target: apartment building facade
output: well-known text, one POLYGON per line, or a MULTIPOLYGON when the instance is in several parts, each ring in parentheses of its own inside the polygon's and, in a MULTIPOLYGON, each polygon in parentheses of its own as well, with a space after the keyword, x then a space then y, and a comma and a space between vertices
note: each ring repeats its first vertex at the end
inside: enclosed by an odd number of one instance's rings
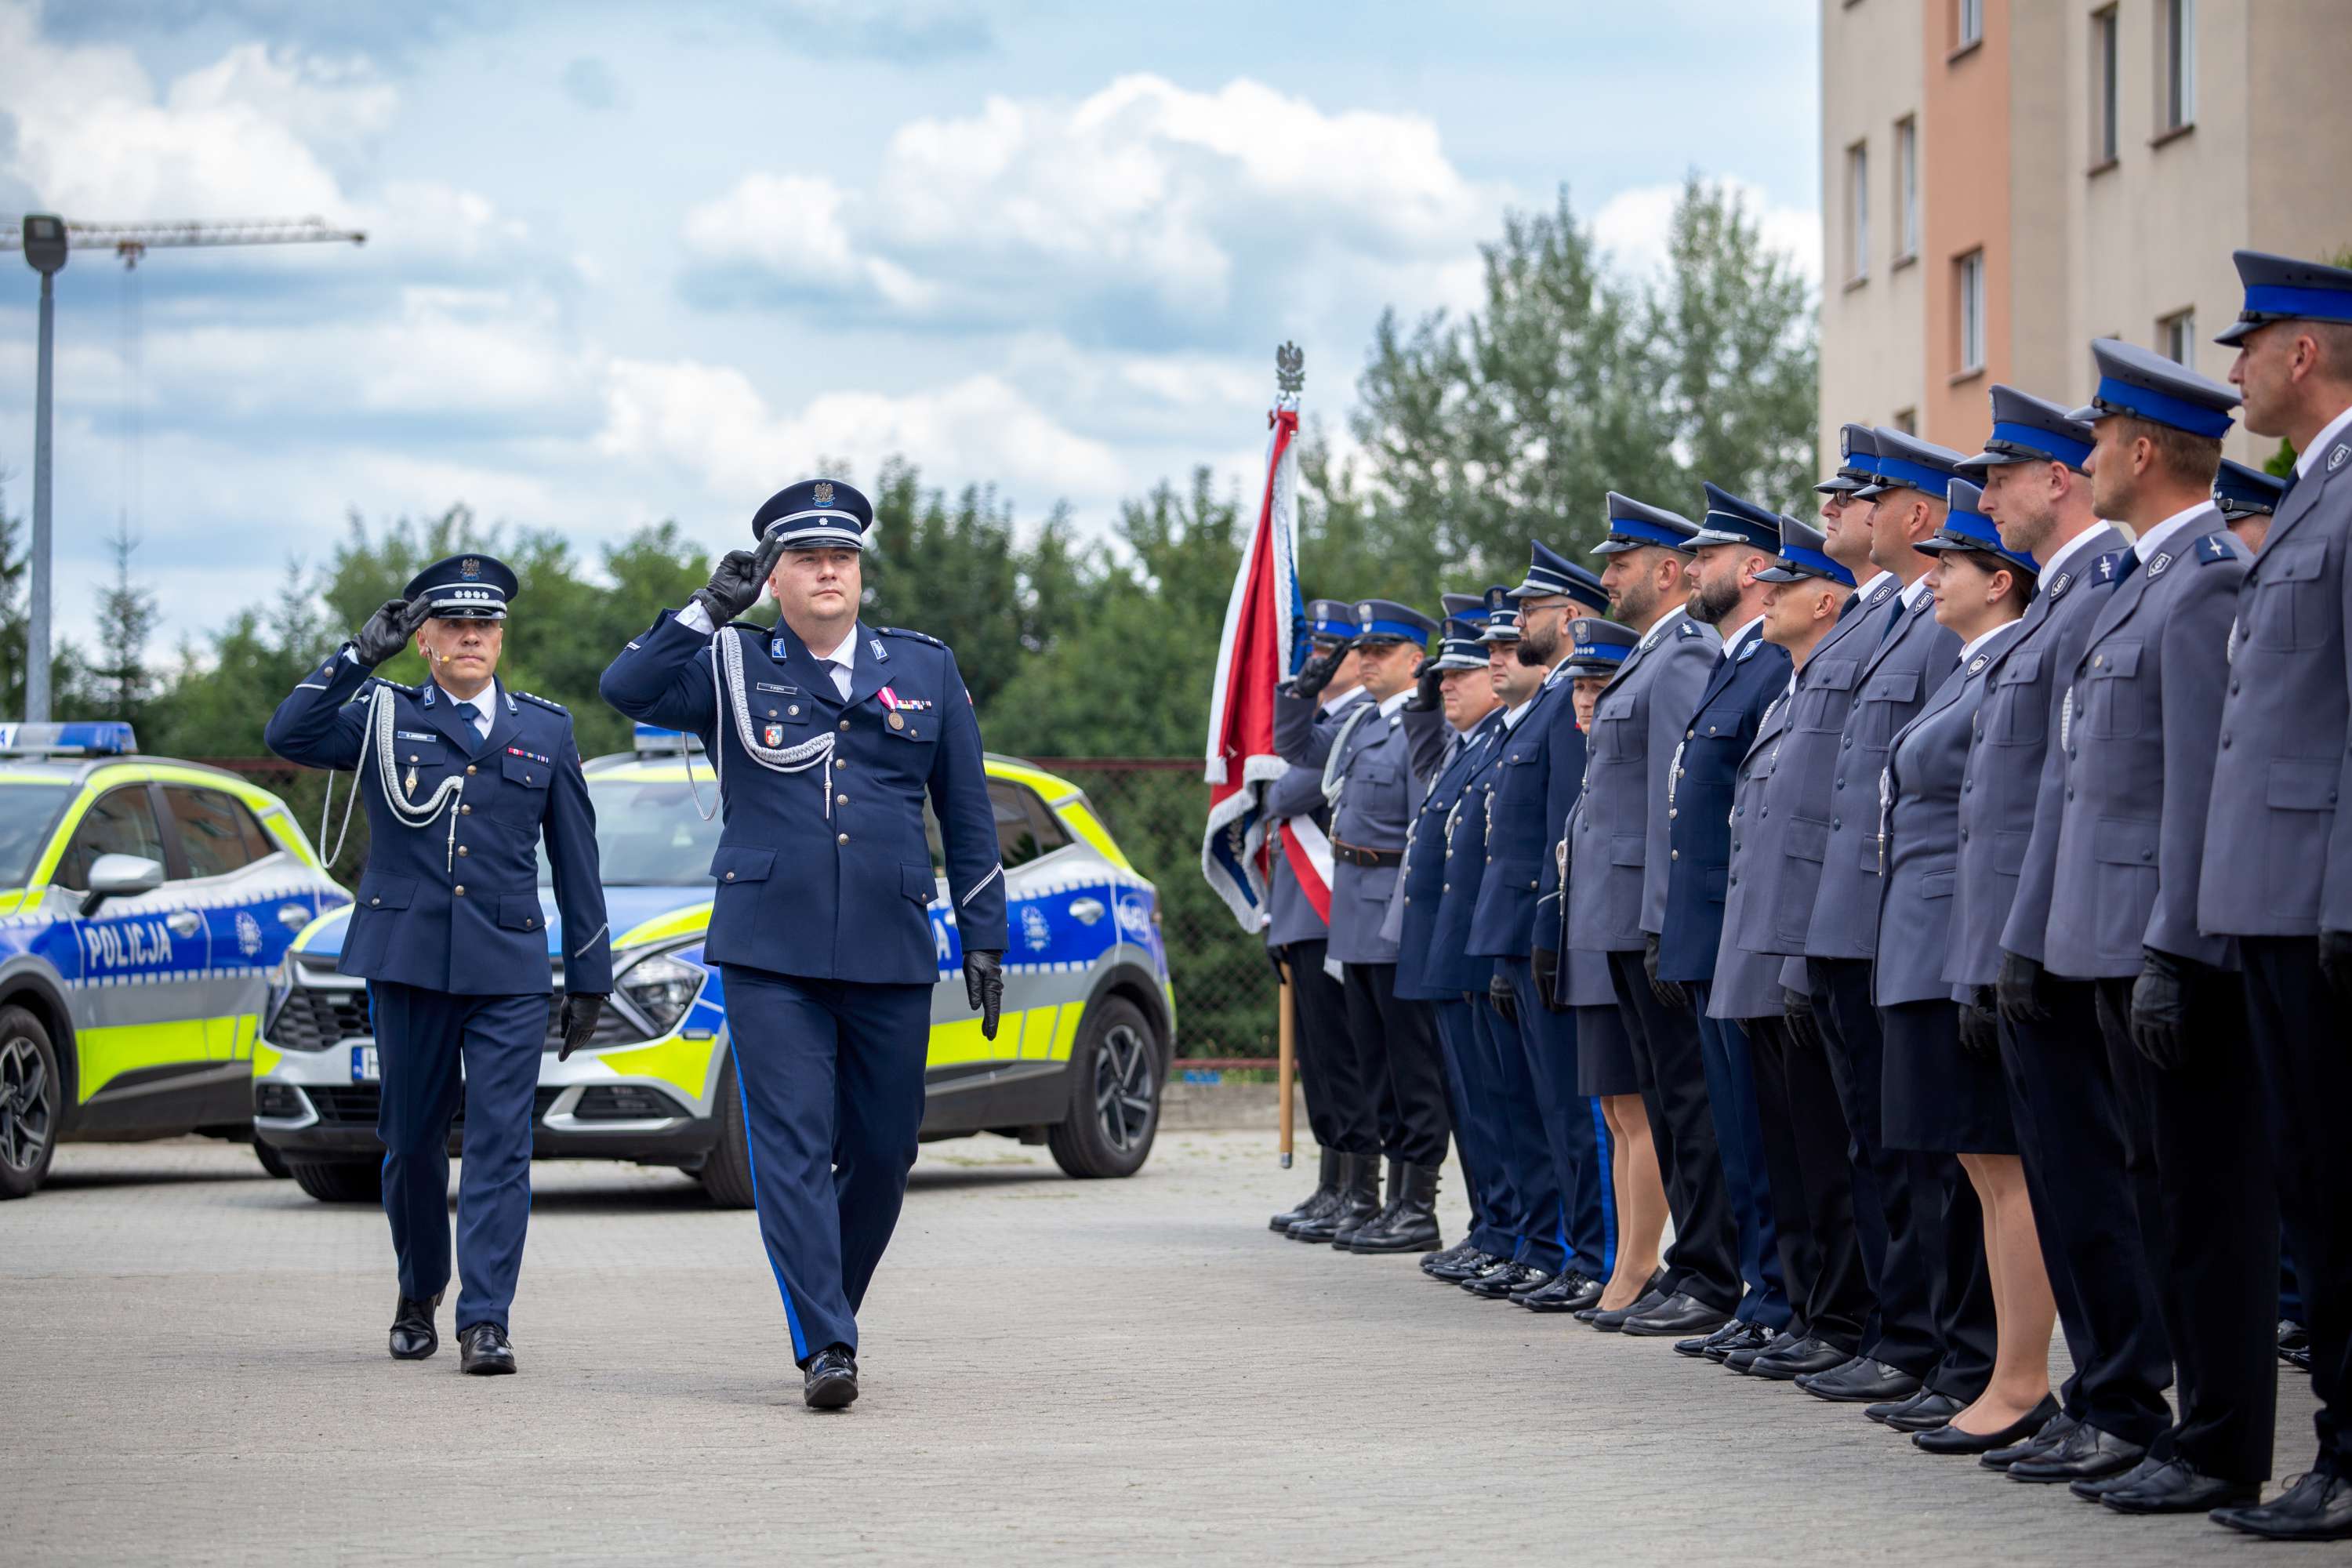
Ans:
MULTIPOLYGON (((2220 380, 2232 355, 2209 340, 2236 314, 2241 296, 2229 253, 2242 246, 2318 258, 2352 248, 2352 5, 2344 0, 1822 0, 1824 262, 1820 427, 1823 461, 1834 467, 1840 425, 1853 419, 1906 429, 1951 447, 1973 451, 1990 427, 1986 388, 2002 380, 2061 401, 2088 396, 2091 338, 2109 335, 2149 346, 2220 380)), ((2237 429, 2230 454, 2258 462, 2272 447, 2237 429)))

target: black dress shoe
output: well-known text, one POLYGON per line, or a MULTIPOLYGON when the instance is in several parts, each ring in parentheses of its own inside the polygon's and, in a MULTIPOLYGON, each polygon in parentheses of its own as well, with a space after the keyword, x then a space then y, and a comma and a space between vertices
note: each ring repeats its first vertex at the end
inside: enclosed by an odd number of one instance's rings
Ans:
POLYGON ((1676 1292, 1650 1311, 1626 1319, 1620 1331, 1632 1336, 1669 1338, 1708 1333, 1727 1322, 1730 1314, 1705 1304, 1686 1292, 1676 1292))
POLYGON ((1417 1262, 1423 1272, 1434 1276, 1437 1269, 1449 1267, 1482 1251, 1466 1238, 1454 1247, 1424 1254, 1417 1262))
POLYGON ((2078 1426, 2061 1442, 2042 1455, 2015 1461, 2005 1471, 2014 1480, 2042 1484, 2097 1479, 2128 1470, 2145 1456, 2145 1447, 2086 1425, 2078 1426))
POLYGON ((2053 1397, 2046 1396, 2035 1408, 2005 1427, 1985 1434, 1973 1434, 1948 1424, 1937 1428, 1914 1431, 1913 1441, 1922 1451, 1938 1455, 1983 1454, 2018 1443, 2045 1425, 2057 1415, 2059 1406, 2053 1397))
POLYGON ((428 1300, 421 1300, 402 1296, 396 1298, 395 1316, 391 1326, 389 1340, 390 1353, 394 1359, 419 1360, 430 1357, 437 1351, 438 1338, 433 1317, 442 1298, 437 1294, 428 1300))
POLYGON ((519 1368, 506 1329, 495 1322, 482 1322, 467 1326, 459 1331, 461 1372, 476 1375, 499 1375, 514 1373, 519 1368))
POLYGON ((2034 1457, 2053 1448, 2075 1429, 2079 1423, 2075 1417, 2061 1413, 2027 1439, 2006 1447, 1998 1448, 1980 1456, 1979 1461, 1984 1468, 2004 1470, 2019 1459, 2034 1457))
POLYGON ((1865 1405, 1864 1413, 1868 1419, 1882 1425, 1896 1415, 1906 1412, 1914 1405, 1929 1397, 1933 1391, 1922 1386, 1904 1398, 1869 1404, 1865 1405))
POLYGON ((1662 1307, 1668 1299, 1663 1290, 1652 1289, 1625 1308, 1603 1310, 1596 1307, 1578 1314, 1580 1320, 1587 1321, 1595 1329, 1606 1332, 1621 1332, 1626 1321, 1662 1307))
POLYGON ((1733 1319, 1707 1335, 1676 1342, 1675 1348, 1677 1352, 1724 1363, 1734 1351, 1759 1350, 1772 1340, 1771 1332, 1759 1325, 1741 1322, 1733 1319))
POLYGON ((1604 1289, 1604 1285, 1570 1268, 1559 1274, 1539 1290, 1512 1297, 1517 1303, 1533 1311, 1545 1313, 1580 1312, 1597 1303, 1604 1289))
POLYGON ((1486 1300, 1505 1300, 1521 1287, 1538 1288, 1550 1281, 1550 1272, 1522 1262, 1510 1262, 1473 1279, 1463 1281, 1460 1288, 1469 1293, 1486 1300))
POLYGON ((1938 1393, 1929 1392, 1914 1400, 1898 1411, 1890 1413, 1884 1424, 1893 1430, 1914 1434, 1937 1429, 1947 1425, 1952 1417, 1967 1407, 1967 1402, 1938 1393))
POLYGON ((1431 1278, 1443 1283, 1458 1284, 1507 1263, 1507 1258, 1473 1247, 1458 1258, 1445 1263, 1426 1265, 1424 1270, 1431 1278))
POLYGON ((1799 1388, 1816 1397, 1833 1402, 1867 1404, 1904 1399, 1918 1391, 1921 1380, 1889 1364, 1871 1358, 1856 1356, 1825 1372, 1800 1376, 1794 1380, 1799 1388))
POLYGON ((2214 1509, 2210 1516, 2215 1522, 2239 1531, 2273 1539, 2297 1541, 2328 1541, 2352 1539, 2352 1481, 2329 1470, 2315 1470, 2291 1479, 2285 1491, 2270 1502, 2214 1509))
POLYGON ((2310 1373, 2312 1367, 2312 1348, 2307 1328, 2289 1320, 2280 1320, 2277 1324, 2277 1355, 2281 1361, 2301 1372, 2310 1373))
POLYGON ((2098 1478, 2075 1480, 2068 1484, 2068 1489, 2074 1496, 2087 1501, 2096 1502, 2108 1491, 2132 1485, 2164 1467, 2168 1462, 2145 1455, 2137 1464, 2126 1470, 2098 1478))
POLYGON ((2260 1502, 2260 1483, 2227 1480, 2203 1473, 2177 1457, 2147 1469, 2129 1484, 2108 1489, 2097 1500, 2118 1512, 2139 1514, 2208 1512, 2219 1509, 2243 1508, 2260 1502))
POLYGON ((1749 1343, 1730 1351, 1721 1358, 1721 1363, 1727 1370, 1743 1375, 1748 1373, 1756 1360, 1765 1354, 1799 1342, 1802 1336, 1784 1331, 1768 1336, 1761 1343, 1749 1343))
POLYGON ((1783 1345, 1768 1347, 1744 1369, 1751 1375, 1775 1381, 1787 1381, 1835 1369, 1851 1358, 1845 1352, 1818 1338, 1792 1339, 1783 1345))
POLYGON ((845 1408, 858 1397, 858 1377, 855 1351, 844 1345, 834 1343, 812 1357, 804 1367, 803 1404, 813 1410, 835 1410, 845 1408))

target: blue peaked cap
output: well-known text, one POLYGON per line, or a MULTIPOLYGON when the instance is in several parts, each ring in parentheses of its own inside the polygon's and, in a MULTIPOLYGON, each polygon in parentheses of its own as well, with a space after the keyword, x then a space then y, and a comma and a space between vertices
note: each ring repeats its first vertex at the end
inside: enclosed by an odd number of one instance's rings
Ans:
POLYGON ((1881 427, 1874 432, 1878 449, 1876 479, 1855 492, 1859 499, 1872 499, 1895 488, 1909 488, 1940 500, 1947 498, 1947 489, 1965 455, 1902 432, 1881 427))
POLYGON ((1848 587, 1855 586, 1855 578, 1850 570, 1827 554, 1825 531, 1798 519, 1784 515, 1779 518, 1778 554, 1774 565, 1756 574, 1759 581, 1787 583, 1814 577, 1848 587))
POLYGON ((1486 617, 1485 594, 1447 593, 1441 595, 1441 606, 1444 618, 1449 621, 1458 620, 1482 626, 1486 617))
POLYGON ((2215 342, 2234 347, 2263 326, 2277 321, 2297 319, 2352 323, 2352 270, 2243 248, 2233 253, 2245 300, 2237 321, 2216 337, 2215 342))
POLYGON ((1312 637, 1328 639, 1351 640, 1357 634, 1353 607, 1349 602, 1319 597, 1307 602, 1308 632, 1312 637))
POLYGON ((477 552, 447 558, 425 568, 410 580, 404 591, 404 600, 428 599, 435 618, 504 620, 509 604, 519 595, 519 580, 511 569, 492 557, 477 552))
POLYGON ((1530 565, 1524 582, 1508 595, 1514 599, 1564 595, 1591 608, 1606 611, 1609 598, 1597 575, 1570 562, 1539 541, 1530 541, 1530 565))
POLYGON ((1487 619, 1479 639, 1482 643, 1516 642, 1518 638, 1518 606, 1507 588, 1498 585, 1488 588, 1485 599, 1487 619))
POLYGON ((1992 431, 1981 452, 1958 464, 1958 474, 1980 485, 1983 473, 1993 467, 2021 463, 2056 461, 2080 472, 2087 461, 2095 436, 2091 426, 2063 407, 2003 384, 1990 387, 1992 431))
POLYGON ((1813 487, 1818 493, 1851 493, 1874 478, 1877 447, 1874 431, 1869 426, 1848 422, 1841 429, 1841 464, 1835 475, 1813 487))
POLYGON ((1356 602, 1355 608, 1358 639, 1363 641, 1402 641, 1423 646, 1439 628, 1440 623, 1418 610, 1393 601, 1377 599, 1356 602))
POLYGON ((2226 435, 2233 422, 2231 412, 2242 400, 2232 389, 2213 382, 2150 350, 2117 340, 2099 339, 2091 345, 2100 378, 2091 403, 2072 412, 2071 417, 2089 423, 2117 415, 2126 415, 2202 437, 2217 438, 2226 435))
POLYGON ((1699 528, 1683 547, 1685 552, 1719 544, 1745 545, 1776 554, 1780 547, 1779 515, 1709 482, 1703 485, 1707 505, 1706 515, 1699 528))
POLYGON ((1478 636, 1483 621, 1483 601, 1481 601, 1481 621, 1476 623, 1462 617, 1448 618, 1444 624, 1435 666, 1439 669, 1486 669, 1490 661, 1478 636))
POLYGON ((2285 480, 2231 459, 2222 459, 2212 488, 2214 500, 2227 520, 2273 514, 2284 490, 2285 480))
POLYGON ((1573 674, 1613 674, 1630 654, 1640 636, 1633 628, 1613 621, 1593 617, 1578 617, 1570 622, 1568 631, 1571 647, 1565 663, 1573 674))
POLYGON ((1954 479, 1949 487, 1948 513, 1943 526, 1936 536, 1913 545, 1916 551, 1934 556, 1947 552, 1960 551, 1992 556, 2012 567, 2037 577, 2042 567, 2032 555, 2011 549, 2001 542, 1996 525, 1977 509, 1981 493, 1979 486, 1963 479, 1954 479))
POLYGON ((1651 546, 1682 551, 1697 526, 1678 514, 1612 491, 1606 495, 1608 536, 1590 552, 1597 554, 1615 553, 1651 546))

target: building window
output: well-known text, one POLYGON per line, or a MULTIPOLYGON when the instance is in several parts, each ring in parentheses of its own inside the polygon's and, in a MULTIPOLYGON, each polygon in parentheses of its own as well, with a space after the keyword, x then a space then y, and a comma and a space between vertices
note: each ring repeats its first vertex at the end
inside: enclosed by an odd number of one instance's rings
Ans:
POLYGON ((1906 117, 1895 127, 1895 211, 1897 226, 1896 258, 1898 261, 1916 258, 1920 245, 1920 196, 1918 178, 1917 133, 1916 120, 1906 117))
POLYGON ((1955 0, 1955 49, 1965 49, 1981 42, 1983 35, 1983 0, 1955 0))
POLYGON ((1849 280, 1857 281, 1868 277, 1869 244, 1869 173, 1866 143, 1857 142, 1847 150, 1847 219, 1850 242, 1848 273, 1849 280))
POLYGON ((2161 73, 2158 95, 2159 135, 2185 129, 2194 123, 2196 89, 2196 0, 2158 0, 2156 9, 2158 25, 2157 57, 2161 73))
POLYGON ((2196 342, 2195 312, 2190 309, 2165 318, 2158 323, 2158 348, 2167 357, 2184 366, 2193 366, 2196 342))
POLYGON ((2092 67, 2094 75, 2092 100, 2092 161, 2095 168, 2111 164, 2119 158, 2119 23, 2116 7, 2112 5, 2092 16, 2092 67))
POLYGON ((1892 417, 1893 427, 1905 435, 1916 435, 1917 431, 1916 411, 1913 408, 1906 408, 1896 411, 1892 417))
POLYGON ((1985 362, 1985 271, 1983 252, 1980 248, 1959 258, 1956 262, 1955 292, 1957 313, 1958 367, 1961 374, 1981 370, 1985 362))

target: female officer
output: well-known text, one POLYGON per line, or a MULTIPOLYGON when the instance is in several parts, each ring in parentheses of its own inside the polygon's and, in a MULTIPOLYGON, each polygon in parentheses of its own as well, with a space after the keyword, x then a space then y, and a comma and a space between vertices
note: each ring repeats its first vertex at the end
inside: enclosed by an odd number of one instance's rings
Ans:
MULTIPOLYGON (((1894 742, 1882 788, 1884 880, 1874 984, 1887 1044, 1882 1101, 1888 1148, 1958 1155, 1981 1207, 1982 1266, 1992 1292, 1998 1336, 1993 1374, 1983 1394, 1964 1407, 1943 1394, 1925 1394, 1890 1420, 1930 1453, 1980 1453, 2023 1439, 2055 1413, 2046 1372, 2054 1313, 1997 1056, 1963 1049, 1955 991, 1945 975, 1959 844, 1958 817, 1973 723, 1990 670, 2011 639, 2040 569, 2032 557, 2003 548, 1994 525, 1977 510, 1978 487, 1955 479, 1943 531, 1914 547, 1937 558, 1929 574, 1937 620, 1963 640, 1958 667, 1894 742)), ((1954 1234, 1950 1245, 1956 1274, 1975 1238, 1954 1234)))

